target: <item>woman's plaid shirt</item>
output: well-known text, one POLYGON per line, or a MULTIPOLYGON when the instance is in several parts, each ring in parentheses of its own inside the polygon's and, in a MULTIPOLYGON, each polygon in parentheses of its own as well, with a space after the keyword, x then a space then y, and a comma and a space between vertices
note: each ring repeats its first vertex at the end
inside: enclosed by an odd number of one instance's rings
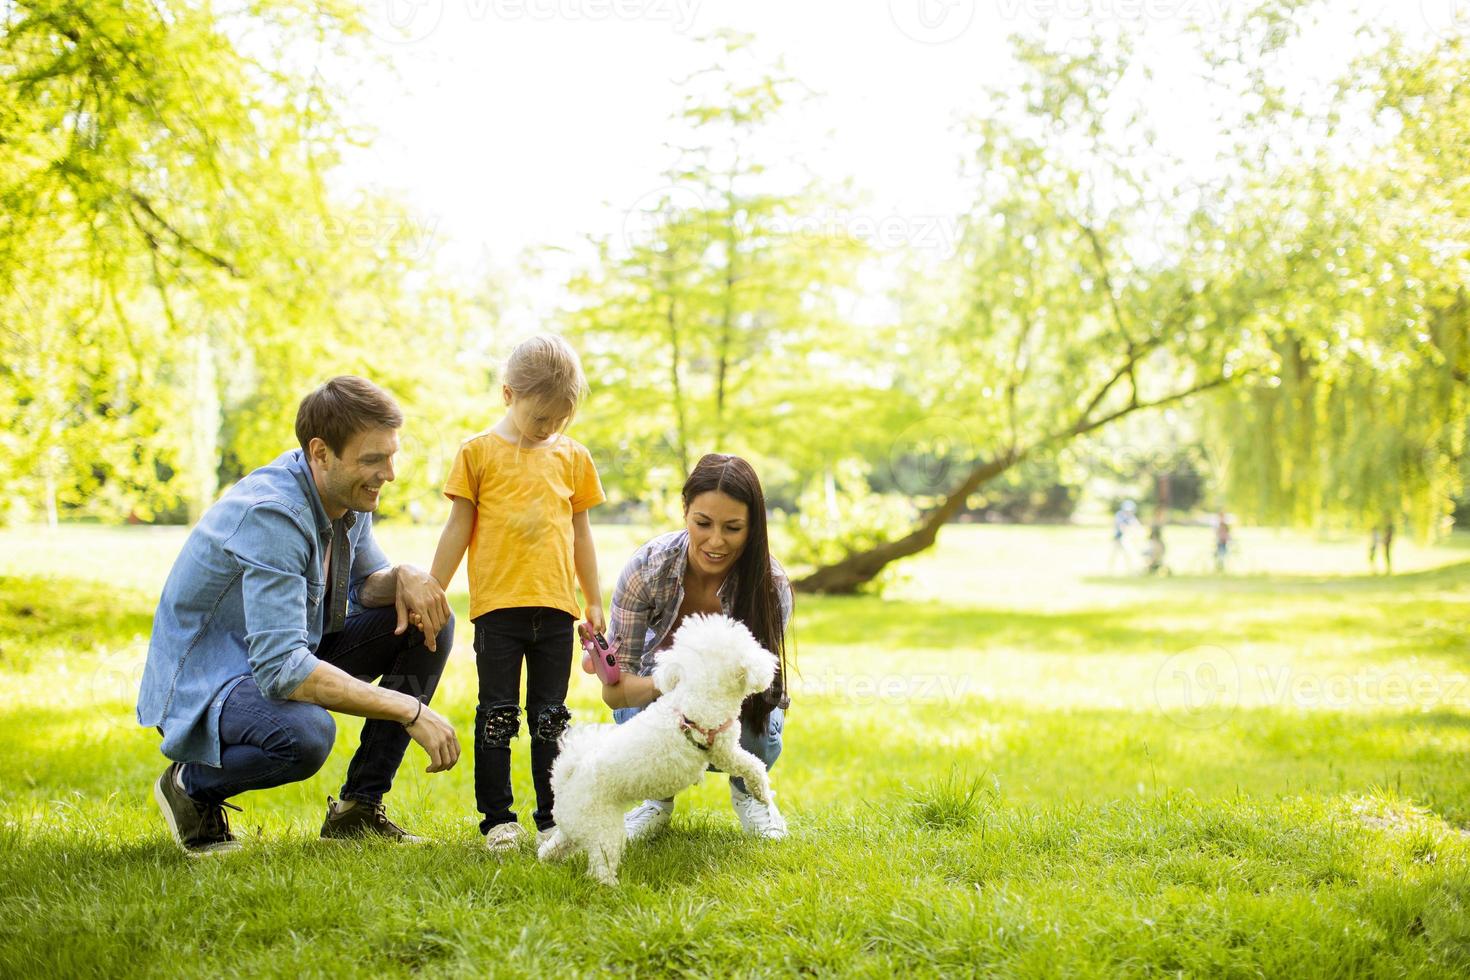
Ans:
MULTIPOLYGON (((623 643, 618 654, 620 670, 640 675, 651 674, 654 659, 650 654, 662 646, 676 622, 684 597, 684 579, 687 567, 689 538, 687 529, 660 535, 640 547, 624 566, 613 591, 610 614, 610 641, 623 643)), ((788 576, 773 556, 770 565, 780 601, 781 627, 783 634, 789 625, 793 606, 792 592, 788 576)), ((733 616, 732 607, 737 591, 736 577, 732 572, 720 587, 719 596, 724 613, 733 616)), ((782 707, 786 707, 783 678, 778 678, 777 686, 784 689, 776 692, 782 707)))

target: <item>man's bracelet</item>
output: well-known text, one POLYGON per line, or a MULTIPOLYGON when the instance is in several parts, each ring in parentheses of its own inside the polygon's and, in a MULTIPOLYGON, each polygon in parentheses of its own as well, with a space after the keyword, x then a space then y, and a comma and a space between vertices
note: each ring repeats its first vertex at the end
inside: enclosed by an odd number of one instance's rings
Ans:
POLYGON ((408 722, 403 724, 405 730, 411 729, 414 724, 418 721, 422 711, 423 706, 423 702, 417 699, 415 699, 418 706, 414 717, 408 722))

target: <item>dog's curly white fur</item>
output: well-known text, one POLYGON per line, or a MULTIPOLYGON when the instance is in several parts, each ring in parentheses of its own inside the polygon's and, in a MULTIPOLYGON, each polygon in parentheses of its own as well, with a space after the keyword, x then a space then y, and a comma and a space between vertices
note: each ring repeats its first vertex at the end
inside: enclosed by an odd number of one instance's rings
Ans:
POLYGON ((662 696, 623 725, 574 725, 563 734, 551 777, 556 831, 537 851, 541 861, 563 860, 580 850, 588 855, 588 875, 614 886, 625 841, 623 813, 640 800, 666 798, 699 782, 709 764, 744 780, 749 794, 764 804, 770 799, 765 763, 739 746, 741 704, 746 696, 767 689, 775 678, 776 658, 759 644, 744 625, 723 615, 691 615, 681 625, 670 648, 657 653, 652 677, 662 696), (696 744, 709 742, 703 733, 682 728, 683 719, 708 732, 732 721, 715 735, 707 750, 696 744))

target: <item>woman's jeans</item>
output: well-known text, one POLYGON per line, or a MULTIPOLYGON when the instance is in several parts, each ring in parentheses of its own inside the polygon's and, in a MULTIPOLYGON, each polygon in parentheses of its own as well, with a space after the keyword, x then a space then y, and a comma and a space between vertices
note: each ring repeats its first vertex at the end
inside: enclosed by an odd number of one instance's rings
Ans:
POLYGON ((510 769, 510 741, 518 736, 520 724, 519 696, 521 664, 524 659, 527 670, 526 710, 531 738, 531 767, 537 805, 532 817, 539 831, 554 827, 551 770, 559 749, 558 740, 571 718, 565 704, 571 672, 574 617, 565 611, 544 607, 516 607, 492 611, 475 619, 474 645, 479 682, 474 741, 474 782, 477 809, 482 813, 481 833, 501 823, 515 822, 510 769))
MULTIPOLYGON (((756 731, 742 716, 741 723, 740 746, 761 760, 769 771, 782 752, 782 735, 784 724, 784 710, 776 706, 771 712, 763 732, 756 731)), ((613 716, 616 723, 622 724, 644 709, 640 707, 614 709, 613 716)), ((742 793, 746 793, 745 781, 739 777, 732 777, 729 784, 742 793)), ((719 772, 714 766, 710 766, 709 771, 719 772)))
MULTIPOLYGON (((202 803, 219 803, 241 793, 306 780, 320 769, 332 751, 337 729, 328 709, 312 703, 265 698, 251 675, 240 680, 227 697, 220 714, 221 767, 191 763, 183 766, 181 777, 187 795, 202 803)), ((436 652, 427 651, 422 633, 414 626, 395 636, 397 612, 392 605, 365 610, 347 618, 343 630, 324 635, 314 655, 366 683, 381 677, 381 688, 407 693, 429 703, 453 645, 453 617, 439 632, 436 652)), ((388 792, 411 738, 398 721, 365 720, 359 746, 350 763, 340 798, 375 804, 388 792)))

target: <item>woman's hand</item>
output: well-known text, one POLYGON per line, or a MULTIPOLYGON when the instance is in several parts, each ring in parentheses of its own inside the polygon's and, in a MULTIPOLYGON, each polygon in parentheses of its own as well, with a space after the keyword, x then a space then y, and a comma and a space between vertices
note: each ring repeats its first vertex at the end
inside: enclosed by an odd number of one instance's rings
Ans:
POLYGON ((651 676, 642 676, 634 674, 624 674, 617 685, 602 684, 602 695, 604 703, 610 708, 645 707, 659 697, 661 693, 655 685, 651 676))

